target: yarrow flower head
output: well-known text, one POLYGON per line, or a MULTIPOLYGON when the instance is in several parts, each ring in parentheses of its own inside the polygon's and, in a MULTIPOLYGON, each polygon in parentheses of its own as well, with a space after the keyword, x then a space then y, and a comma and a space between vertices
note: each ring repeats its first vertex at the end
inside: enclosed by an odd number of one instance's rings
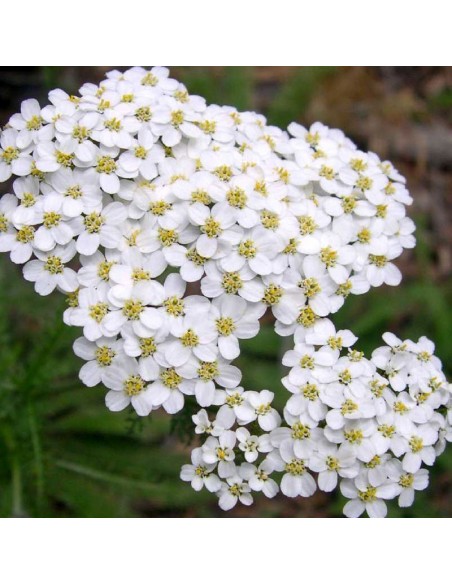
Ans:
POLYGON ((85 84, 75 97, 53 89, 44 108, 34 99, 26 100, 0 133, 0 181, 12 183, 0 200, 0 251, 8 252, 41 296, 56 290, 68 295, 68 307, 63 316, 65 324, 81 327, 83 334, 74 344, 74 352, 85 361, 79 377, 89 387, 102 383, 107 388, 106 405, 112 412, 131 407, 142 417, 162 407, 169 415, 194 406, 194 434, 205 435, 180 474, 197 491, 205 488, 216 495, 224 512, 239 503, 250 506, 256 493, 273 498, 279 490, 288 497, 309 497, 318 489, 328 492, 338 488, 349 501, 343 510, 346 516, 385 516, 386 500, 397 498, 401 507, 411 505, 416 492, 428 486, 428 470, 452 435, 452 388, 446 381, 432 342, 423 337, 416 343, 385 333, 384 343, 368 360, 356 345, 358 340, 351 330, 337 330, 329 317, 340 309, 348 297, 382 285, 399 285, 402 276, 394 261, 415 243, 413 222, 405 214, 412 201, 403 178, 390 163, 360 149, 340 131, 317 122, 307 129, 293 122, 286 131, 268 125, 263 115, 210 104, 191 94, 162 67, 135 67, 123 72, 111 71, 99 85, 85 84), (282 381, 289 394, 283 408, 270 387, 259 392, 240 387, 241 371, 232 363, 240 354, 240 341, 257 336, 264 313, 274 318, 276 333, 294 339, 282 362, 288 369, 282 381))

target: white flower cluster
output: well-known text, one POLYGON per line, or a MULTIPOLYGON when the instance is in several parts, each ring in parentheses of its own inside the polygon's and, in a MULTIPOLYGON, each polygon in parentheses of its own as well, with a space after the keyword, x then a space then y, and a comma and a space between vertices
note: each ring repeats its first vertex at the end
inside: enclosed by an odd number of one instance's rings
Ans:
POLYGON ((249 505, 252 489, 274 497, 279 487, 269 474, 282 472, 281 491, 289 496, 311 496, 317 485, 309 471, 317 472, 319 489, 332 491, 341 477, 341 491, 352 500, 345 508, 346 515, 384 515, 386 508, 381 499, 399 496, 400 505, 411 504, 414 489, 425 488, 428 478, 420 463, 432 464, 450 430, 446 412, 451 396, 430 342, 422 338, 417 345, 388 336, 389 347, 377 350, 370 362, 350 346, 357 340, 350 331, 336 331, 327 317, 338 310, 350 294, 363 294, 373 286, 400 284, 401 273, 391 261, 415 244, 413 224, 404 207, 412 202, 403 178, 391 164, 358 149, 343 133, 315 122, 308 130, 293 122, 286 132, 267 125, 263 115, 205 103, 203 98, 192 95, 161 66, 148 70, 136 67, 125 72, 111 71, 100 85, 83 84, 77 97, 55 89, 43 109, 34 98, 22 103, 21 113, 13 115, 0 135, 0 182, 15 177, 11 192, 0 199, 0 251, 8 252, 42 296, 56 289, 69 296, 64 318, 68 325, 83 327, 83 336, 74 343, 75 353, 86 361, 79 376, 88 387, 103 383, 108 389, 106 405, 115 412, 131 405, 141 417, 161 407, 171 415, 181 410, 187 398, 203 408, 218 407, 217 419, 211 423, 204 408, 195 416, 196 432, 210 434, 203 446, 194 450, 192 464, 182 469, 182 478, 219 494, 221 508, 230 509, 238 499, 249 505), (295 348, 283 357, 291 373, 282 381, 291 394, 284 411, 284 422, 271 404, 274 393, 246 391, 240 387, 241 371, 230 363, 240 354, 239 341, 258 335, 260 319, 268 309, 274 314, 276 333, 295 338, 295 348), (253 435, 243 426, 251 424, 259 434, 253 435))
POLYGON ((193 417, 197 433, 209 435, 203 446, 192 451, 192 464, 183 466, 181 477, 198 490, 204 487, 218 494, 220 507, 228 511, 239 500, 244 504, 252 504, 252 491, 261 491, 268 497, 274 497, 280 489, 288 497, 309 497, 318 489, 327 492, 333 491, 339 483, 342 494, 351 500, 344 507, 345 516, 356 517, 366 511, 370 517, 384 517, 388 511, 384 500, 398 498, 398 505, 405 508, 413 503, 415 490, 425 489, 428 484, 428 472, 421 464, 431 466, 444 448, 446 439, 451 439, 451 426, 446 413, 451 404, 451 394, 439 361, 433 354, 434 344, 423 336, 417 343, 401 340, 390 333, 384 334, 385 346, 375 350, 369 362, 360 351, 351 348, 357 339, 349 330, 336 331, 330 319, 321 319, 310 329, 298 328, 295 334, 295 347, 284 355, 283 363, 291 369, 282 382, 292 395, 284 408, 284 424, 271 405, 274 394, 265 390, 259 393, 239 388, 227 391, 226 403, 220 407, 214 420, 210 422, 205 409, 193 417), (254 434, 244 427, 254 421, 254 434))

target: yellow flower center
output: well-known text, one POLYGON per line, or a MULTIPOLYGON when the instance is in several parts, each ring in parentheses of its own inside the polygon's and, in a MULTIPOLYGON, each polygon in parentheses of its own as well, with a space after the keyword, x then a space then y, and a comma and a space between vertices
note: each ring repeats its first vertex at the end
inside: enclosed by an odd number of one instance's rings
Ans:
POLYGON ((402 475, 399 480, 399 485, 403 487, 404 488, 410 488, 413 486, 414 480, 414 475, 410 473, 405 473, 407 474, 402 475))
POLYGON ((41 117, 37 115, 33 115, 27 122, 26 125, 26 129, 30 131, 34 131, 38 130, 42 127, 43 121, 42 117, 41 117))
POLYGON ((348 369, 344 369, 346 370, 341 371, 338 376, 340 382, 344 384, 349 384, 352 380, 352 376, 349 370, 348 369))
POLYGON ((123 387, 126 394, 130 397, 137 395, 144 389, 145 385, 145 381, 138 375, 133 375, 124 381, 123 387))
POLYGON ((109 275, 111 268, 115 262, 111 261, 112 262, 104 261, 98 265, 97 274, 103 281, 108 281, 109 279, 109 275))
POLYGON ((0 232, 7 232, 8 228, 9 222, 5 215, 1 213, 0 218, 0 232))
POLYGON ((268 306, 274 305, 278 303, 282 297, 283 291, 281 287, 274 284, 270 284, 266 287, 262 301, 268 306))
POLYGON ((337 262, 337 251, 334 250, 330 247, 328 246, 322 249, 321 248, 320 257, 321 261, 328 267, 330 268, 335 266, 337 262))
POLYGON ((321 292, 321 288, 319 282, 314 277, 304 279, 300 283, 300 287, 303 291, 306 297, 310 298, 321 292))
POLYGON ((216 328, 218 332, 221 336, 228 336, 233 333, 236 327, 232 318, 230 317, 221 317, 216 320, 216 328))
POLYGON ((421 451, 423 448, 423 442, 422 438, 415 436, 413 436, 409 441, 409 445, 413 453, 417 453, 421 451))
POLYGON ((344 436, 347 441, 352 444, 360 444, 362 441, 364 436, 362 430, 358 429, 350 429, 352 430, 348 430, 344 431, 344 436))
MULTIPOLYGON (((34 240, 34 236, 35 230, 33 226, 24 226, 16 232, 16 240, 24 244, 29 243, 34 240)), ((1 227, 1 218, 0 221, 0 231, 2 230, 1 227)))
POLYGON ((306 328, 310 328, 316 323, 317 317, 313 310, 309 306, 301 310, 297 318, 297 323, 301 325, 306 328))
POLYGON ((328 338, 327 342, 330 347, 334 350, 342 350, 343 345, 343 341, 341 337, 335 336, 337 337, 332 336, 328 338))
POLYGON ((158 233, 158 238, 161 243, 163 247, 169 247, 174 244, 178 242, 179 235, 176 230, 172 229, 167 229, 159 228, 158 233))
POLYGON ((206 263, 207 259, 200 255, 196 250, 197 249, 192 249, 187 252, 186 256, 188 260, 193 262, 194 264, 198 266, 202 266, 206 263))
POLYGON ((305 215, 298 218, 300 234, 302 235, 306 235, 314 233, 317 228, 317 225, 315 221, 312 217, 308 215, 305 215))
POLYGON ((135 116, 138 120, 142 122, 146 122, 150 121, 152 117, 152 113, 150 107, 146 106, 145 106, 138 108, 135 113, 135 116))
POLYGON ((188 102, 189 98, 189 95, 187 91, 185 90, 176 90, 173 95, 174 98, 178 101, 182 103, 184 103, 188 102))
POLYGON ((233 174, 232 168, 229 166, 225 165, 221 165, 217 167, 216 167, 214 171, 214 173, 221 181, 228 182, 231 178, 233 174))
POLYGON ((381 460, 380 456, 376 455, 369 461, 370 462, 365 463, 366 468, 375 468, 381 464, 381 460))
POLYGON ((209 238, 214 238, 219 236, 222 232, 221 224, 212 217, 208 217, 204 225, 200 227, 201 232, 205 233, 209 238))
POLYGON ((270 211, 265 210, 261 212, 261 223, 263 227, 270 230, 277 230, 280 224, 280 219, 278 214, 270 211))
POLYGON ((219 373, 218 365, 217 361, 209 362, 205 362, 201 361, 199 367, 197 371, 199 378, 204 381, 210 381, 214 379, 219 373))
POLYGON ((304 397, 310 401, 316 401, 318 398, 320 393, 318 388, 316 384, 311 383, 307 382, 306 384, 301 387, 301 392, 304 397))
POLYGON ((227 272, 223 274, 222 281, 222 286, 226 293, 230 294, 234 294, 238 292, 242 288, 243 282, 240 276, 237 272, 227 272))
POLYGON ((48 229, 58 226, 61 220, 61 215, 57 213, 52 211, 53 212, 45 212, 43 215, 43 222, 44 226, 48 229))
POLYGON ((130 320, 139 320, 139 316, 144 311, 144 307, 141 301, 130 299, 126 301, 122 310, 123 314, 130 320))
POLYGON ((63 273, 64 267, 64 265, 60 257, 56 256, 50 256, 46 259, 46 263, 44 265, 44 269, 53 275, 59 274, 63 273))
POLYGON ((369 190, 373 187, 373 182, 371 178, 365 176, 361 176, 357 179, 356 183, 356 187, 361 190, 364 191, 369 190))
POLYGON ((186 347, 196 347, 199 343, 199 338, 197 334, 191 329, 188 329, 180 338, 182 345, 186 347))
POLYGON ((332 180, 335 176, 335 172, 333 168, 325 165, 322 165, 320 170, 319 173, 320 176, 328 180, 332 180))
POLYGON ((387 215, 387 205, 381 204, 379 205, 376 206, 377 213, 376 211, 376 216, 380 218, 385 218, 387 215))
POLYGON ((114 350, 107 346, 101 346, 96 349, 95 353, 96 361, 101 367, 105 367, 111 365, 112 361, 116 354, 114 350))
POLYGON ((314 358, 308 355, 304 355, 303 358, 302 356, 299 363, 301 368, 308 369, 314 369, 315 365, 315 363, 314 358))
POLYGON ((135 282, 146 281, 150 281, 151 277, 150 273, 140 268, 135 268, 132 272, 132 280, 135 282))
POLYGON ((87 139, 90 135, 90 131, 87 127, 79 125, 75 125, 73 129, 72 135, 74 139, 75 139, 80 143, 87 139))
POLYGON ((362 244, 366 244, 370 242, 371 238, 371 233, 369 229, 365 228, 363 228, 358 234, 358 241, 362 244))
POLYGON ((212 203, 212 200, 207 191, 201 189, 197 189, 191 193, 191 201, 194 202, 198 202, 204 204, 204 205, 208 205, 212 203))
POLYGON ((286 472, 294 476, 299 476, 304 474, 305 472, 305 465, 303 461, 301 460, 296 459, 292 459, 290 462, 285 465, 285 468, 286 472))
POLYGON ((158 79, 153 73, 149 72, 141 79, 141 84, 145 86, 156 86, 158 82, 158 79))
POLYGON ((89 315, 95 322, 100 323, 106 315, 108 312, 108 304, 106 303, 100 302, 98 303, 90 306, 89 309, 89 315))
POLYGON ((142 146, 139 146, 135 148, 134 153, 135 157, 143 160, 146 159, 148 151, 142 146))
POLYGON ((171 122, 173 126, 178 127, 184 122, 184 112, 181 110, 176 110, 171 112, 171 122))
POLYGON ((248 259, 251 259, 255 257, 257 253, 257 249, 255 246, 254 242, 251 240, 244 240, 246 241, 242 241, 239 245, 238 250, 239 255, 248 259))
POLYGON ((157 350, 157 346, 153 337, 149 337, 147 338, 141 338, 140 340, 140 344, 141 356, 144 357, 148 357, 154 354, 157 350))
POLYGON ((349 163, 351 168, 355 171, 357 172, 361 172, 365 171, 367 167, 367 163, 363 161, 364 160, 357 158, 353 158, 355 159, 351 159, 349 163))
POLYGON ((72 153, 68 153, 57 150, 55 152, 55 156, 57 163, 63 166, 64 167, 71 167, 75 155, 72 153))
POLYGON ((245 207, 247 200, 247 196, 244 190, 238 187, 236 187, 230 190, 229 190, 226 196, 227 202, 228 200, 229 205, 235 208, 242 209, 245 207))
POLYGON ((2 159, 6 164, 10 164, 19 157, 20 151, 16 148, 11 146, 7 146, 4 150, 1 155, 2 159))
POLYGON ((368 486, 366 490, 364 491, 358 491, 358 495, 360 500, 367 503, 367 502, 371 502, 375 501, 377 497, 376 496, 377 489, 374 487, 368 486))
POLYGON ((338 288, 335 293, 337 295, 343 296, 345 298, 349 296, 351 292, 352 288, 352 284, 349 280, 344 283, 339 285, 338 288))
POLYGON ((166 312, 172 316, 178 317, 184 315, 184 304, 183 300, 176 296, 173 296, 166 299, 163 303, 163 305, 166 310, 166 312))
POLYGON ((112 157, 108 156, 103 156, 98 159, 96 169, 98 173, 110 174, 116 171, 117 166, 115 161, 112 157))
POLYGON ((394 401, 393 408, 394 412, 398 413, 402 415, 409 411, 409 409, 404 403, 400 401, 396 401, 395 403, 394 401))
POLYGON ((149 209, 151 213, 157 216, 163 216, 166 212, 172 208, 172 204, 164 201, 157 201, 155 202, 154 202, 149 205, 149 209))
POLYGON ((205 133, 211 135, 216 131, 216 121, 205 120, 199 123, 199 125, 200 129, 205 133))
POLYGON ((311 434, 310 428, 300 422, 296 422, 296 423, 292 425, 292 434, 291 432, 292 438, 293 438, 297 440, 301 440, 310 438, 311 434))
POLYGON ((344 213, 349 214, 353 212, 356 207, 356 199, 352 196, 347 196, 342 199, 341 203, 344 213))
POLYGON ((160 377, 163 384, 167 387, 171 389, 176 389, 182 381, 182 377, 176 372, 174 368, 169 368, 161 372, 160 377))
POLYGON ((337 458, 330 456, 329 455, 326 459, 326 464, 328 469, 332 471, 336 471, 339 470, 340 466, 339 461, 337 458))
POLYGON ((99 214, 101 213, 93 212, 88 215, 84 217, 84 223, 86 231, 91 234, 98 233, 106 220, 99 214))
POLYGON ((36 198, 32 193, 28 192, 27 192, 23 194, 22 201, 22 205, 25 207, 29 207, 34 206, 36 202, 36 198))
POLYGON ((349 399, 348 399, 343 402, 343 403, 341 407, 341 414, 344 416, 348 414, 351 414, 358 410, 358 406, 356 403, 349 399))
POLYGON ((288 184, 290 179, 290 174, 288 170, 282 167, 276 169, 277 175, 278 173, 279 178, 283 183, 288 184))
POLYGON ((379 426, 378 427, 378 431, 386 438, 392 438, 395 432, 395 426, 383 424, 379 426))
POLYGON ((65 196, 67 196, 73 198, 74 200, 78 199, 82 197, 83 193, 82 189, 80 185, 74 185, 70 187, 65 191, 65 196))

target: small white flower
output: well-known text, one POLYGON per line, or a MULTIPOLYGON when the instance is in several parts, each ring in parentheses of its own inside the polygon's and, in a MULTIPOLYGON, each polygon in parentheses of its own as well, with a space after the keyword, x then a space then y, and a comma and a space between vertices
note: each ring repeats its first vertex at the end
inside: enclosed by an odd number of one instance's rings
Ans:
POLYGON ((350 500, 344 507, 343 513, 348 517, 359 517, 365 510, 370 518, 381 518, 386 516, 387 512, 387 507, 384 498, 393 498, 397 495, 398 491, 397 487, 391 483, 374 486, 369 483, 365 471, 352 480, 345 479, 341 482, 340 487, 341 493, 350 500))
POLYGON ((400 461, 396 459, 392 459, 387 465, 388 477, 398 485, 400 490, 398 501, 399 507, 409 507, 414 503, 415 490, 423 490, 427 488, 429 481, 429 475, 428 470, 422 468, 414 473, 407 472, 404 470, 400 461))
POLYGON ((74 308, 68 318, 68 323, 73 326, 79 326, 83 327, 83 333, 88 341, 96 341, 103 336, 112 337, 113 333, 105 326, 106 319, 105 318, 109 312, 110 306, 107 300, 105 288, 95 289, 85 288, 79 291, 78 300, 78 307, 74 308))
POLYGON ((76 218, 72 219, 65 216, 62 209, 62 199, 54 195, 50 195, 44 198, 41 212, 36 215, 35 222, 43 224, 36 230, 34 241, 34 246, 41 251, 50 251, 57 245, 63 246, 69 243, 80 230, 80 219, 76 218))
POLYGON ((38 260, 32 260, 25 264, 23 270, 24 278, 28 281, 34 282, 36 292, 41 295, 48 295, 57 287, 65 292, 72 292, 77 289, 78 284, 76 272, 64 265, 73 258, 76 252, 75 246, 72 242, 64 247, 56 246, 52 251, 46 252, 34 251, 38 260))
POLYGON ((219 493, 219 506, 224 511, 228 511, 234 507, 238 501, 247 506, 252 505, 253 499, 250 492, 251 490, 249 485, 238 475, 226 478, 227 483, 222 483, 220 492, 219 493))
POLYGON ((68 217, 77 217, 83 213, 88 214, 94 211, 100 212, 102 205, 102 194, 99 185, 99 181, 97 173, 92 168, 84 169, 79 169, 61 168, 56 172, 51 174, 48 179, 48 184, 42 184, 42 190, 44 194, 51 194, 58 193, 62 199, 62 204, 61 208, 64 215, 68 217))
POLYGON ((185 363, 184 366, 176 368, 172 367, 161 368, 159 377, 150 386, 150 398, 154 407, 163 407, 167 413, 172 414, 176 413, 183 408, 185 401, 184 395, 193 395, 194 391, 194 381, 186 378, 188 374, 193 377, 193 373, 185 363))
POLYGON ((139 416, 146 416, 154 409, 150 398, 149 387, 146 382, 138 373, 138 366, 135 360, 124 357, 118 361, 107 370, 103 376, 103 382, 110 390, 106 395, 106 405, 112 411, 120 411, 131 405, 139 416))
POLYGON ((318 445, 318 451, 313 453, 309 459, 308 465, 311 470, 318 473, 318 485, 321 490, 327 492, 331 492, 336 488, 338 481, 338 477, 349 478, 353 478, 357 476, 359 471, 359 465, 354 455, 348 450, 341 449, 334 445, 322 439, 318 445))
POLYGON ((208 491, 213 492, 217 492, 221 487, 221 482, 218 476, 212 472, 215 470, 216 465, 215 463, 209 464, 203 460, 203 453, 201 448, 195 448, 191 454, 192 465, 183 465, 181 470, 180 477, 183 481, 190 482, 192 487, 195 491, 200 491, 205 486, 208 491))
POLYGON ((312 495, 316 490, 316 484, 314 479, 307 470, 307 466, 306 461, 297 457, 294 452, 294 447, 288 440, 282 443, 279 452, 279 457, 270 455, 268 460, 275 465, 275 470, 282 471, 285 473, 282 478, 280 486, 282 493, 291 498, 299 496, 308 497, 312 495))
POLYGON ((270 406, 275 394, 265 389, 259 392, 248 391, 245 403, 237 408, 236 413, 238 420, 240 424, 247 424, 255 420, 263 430, 268 432, 275 429, 281 423, 281 418, 277 411, 270 406))
POLYGON ((224 432, 217 438, 212 436, 208 437, 202 448, 202 456, 204 461, 209 464, 218 463, 218 474, 221 478, 234 477, 235 469, 234 459, 235 459, 234 447, 236 443, 236 434, 232 431, 229 430, 224 432))
POLYGON ((240 474, 244 479, 248 481, 249 486, 253 491, 262 492, 267 498, 273 498, 279 492, 279 488, 275 480, 269 476, 273 470, 271 463, 267 460, 265 460, 256 468, 254 464, 243 463, 240 468, 240 474))
POLYGON ((9 121, 9 125, 18 131, 17 142, 17 146, 21 149, 27 148, 32 142, 37 143, 41 141, 47 141, 53 139, 53 129, 51 125, 44 124, 39 103, 36 99, 29 99, 22 102, 20 114, 14 114, 9 121))
POLYGON ((12 174, 19 176, 26 176, 30 174, 32 166, 32 159, 27 149, 21 150, 17 144, 18 132, 12 128, 3 130, 0 135, 0 182, 4 182, 10 178, 12 174))
POLYGON ((104 325, 110 336, 118 333, 121 328, 126 322, 131 321, 134 332, 138 335, 144 337, 156 330, 163 324, 163 320, 155 305, 159 304, 162 296, 161 284, 154 282, 141 282, 132 288, 125 286, 117 285, 112 287, 108 293, 108 300, 113 310, 106 316, 104 325))
POLYGON ((89 341, 86 337, 80 337, 75 341, 73 346, 74 352, 77 356, 87 361, 80 370, 79 377, 86 386, 92 387, 102 382, 105 373, 108 367, 115 363, 117 359, 124 355, 122 347, 122 341, 114 340, 110 338, 100 337, 94 342, 89 341))
POLYGON ((93 211, 83 217, 83 229, 77 239, 77 251, 82 254, 88 256, 95 253, 100 245, 108 249, 112 249, 117 246, 121 238, 121 234, 119 226, 126 218, 126 210, 123 204, 118 202, 113 202, 103 208, 101 212, 93 211))
POLYGON ((197 240, 196 245, 197 252, 202 256, 208 258, 225 256, 231 248, 232 244, 237 243, 240 237, 240 231, 230 229, 235 223, 234 213, 227 206, 220 204, 214 205, 211 210, 206 206, 199 203, 195 203, 188 210, 191 221, 200 227, 201 234, 197 240))
POLYGON ((224 295, 213 300, 212 305, 212 314, 218 335, 218 348, 222 356, 226 359, 234 359, 240 354, 239 339, 253 338, 257 333, 259 329, 259 320, 266 308, 260 304, 249 304, 242 298, 235 296, 224 295))

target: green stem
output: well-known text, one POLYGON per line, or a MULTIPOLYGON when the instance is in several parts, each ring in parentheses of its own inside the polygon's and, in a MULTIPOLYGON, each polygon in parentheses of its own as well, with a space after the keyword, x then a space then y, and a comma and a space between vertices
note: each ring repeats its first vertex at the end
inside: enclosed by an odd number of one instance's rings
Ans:
POLYGON ((36 412, 33 403, 29 400, 27 408, 31 439, 34 456, 36 479, 36 486, 37 506, 39 512, 42 506, 44 494, 44 472, 42 448, 39 432, 36 419, 36 412))
POLYGON ((6 444, 9 451, 11 462, 12 501, 12 508, 11 515, 14 517, 21 517, 25 516, 23 505, 22 490, 22 472, 19 458, 17 455, 17 448, 11 427, 5 426, 3 430, 6 444))

